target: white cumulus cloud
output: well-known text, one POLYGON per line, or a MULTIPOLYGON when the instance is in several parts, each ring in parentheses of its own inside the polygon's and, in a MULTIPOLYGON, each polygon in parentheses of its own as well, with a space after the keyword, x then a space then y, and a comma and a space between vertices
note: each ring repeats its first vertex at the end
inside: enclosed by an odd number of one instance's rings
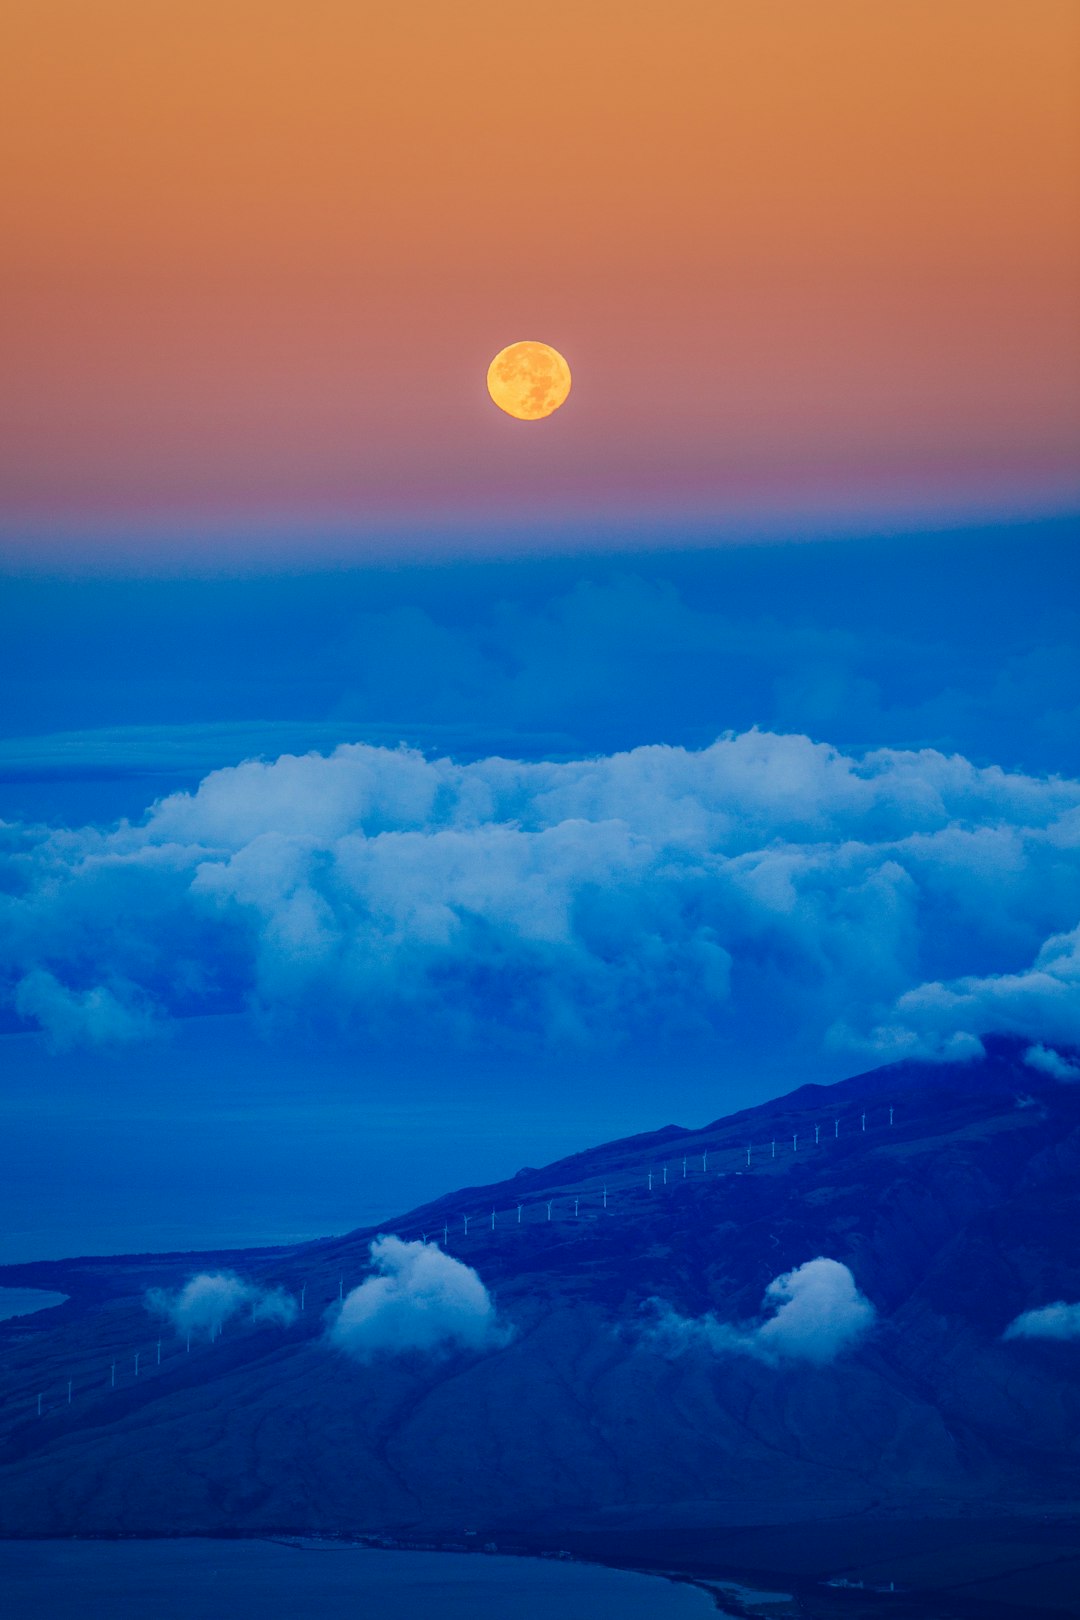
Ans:
POLYGON ((774 1279, 766 1288, 760 1320, 729 1324, 711 1314, 690 1318, 662 1306, 652 1333, 666 1348, 677 1350, 699 1345, 717 1354, 746 1355, 773 1365, 790 1360, 826 1365, 859 1342, 872 1327, 876 1314, 873 1305, 858 1289, 849 1267, 827 1257, 817 1257, 774 1279))
POLYGON ((1068 1059, 1054 1049, 1039 1043, 1028 1048, 1024 1055, 1024 1060, 1027 1065, 1054 1078, 1069 1083, 1080 1082, 1080 1064, 1068 1059))
POLYGON ((809 1046, 835 1045, 880 1056, 977 1052, 980 1035, 999 1029, 1051 1046, 1080 1043, 1080 782, 1025 776, 934 752, 883 749, 859 757, 807 738, 748 731, 697 751, 659 745, 573 762, 428 759, 415 750, 344 744, 329 755, 283 756, 210 772, 194 793, 177 793, 152 806, 141 823, 108 829, 0 826, 0 1009, 47 1030, 58 1045, 135 1038, 169 1016, 245 1009, 390 1037, 406 1022, 449 1039, 539 1038, 580 1043, 751 1036, 763 1026, 798 1029, 809 1046))
POLYGON ((509 1332, 499 1321, 492 1298, 475 1270, 445 1253, 435 1244, 383 1236, 372 1242, 370 1253, 375 1273, 346 1296, 329 1329, 330 1343, 363 1362, 382 1355, 441 1354, 455 1348, 476 1351, 496 1348, 508 1342, 509 1332))
POLYGON ((1007 1327, 1003 1336, 1007 1339, 1022 1339, 1026 1338, 1064 1340, 1080 1339, 1080 1303, 1069 1304, 1062 1300, 1030 1310, 1021 1314, 1007 1327))
POLYGON ((196 1273, 178 1292, 151 1289, 146 1296, 147 1309, 169 1320, 181 1336, 216 1337, 227 1320, 246 1310, 254 1322, 286 1326, 296 1318, 297 1308, 295 1300, 281 1289, 266 1289, 245 1281, 232 1272, 196 1273))

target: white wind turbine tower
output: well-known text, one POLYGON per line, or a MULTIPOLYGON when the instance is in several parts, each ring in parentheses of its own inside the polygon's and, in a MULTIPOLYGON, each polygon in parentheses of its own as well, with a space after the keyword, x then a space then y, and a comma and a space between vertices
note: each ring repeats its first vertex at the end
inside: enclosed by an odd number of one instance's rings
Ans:
POLYGON ((579 1198, 575 1196, 574 1205, 574 1211, 575 1219, 578 1215, 579 1209, 579 1198))
POLYGON ((464 1228, 464 1233, 466 1237, 468 1233, 469 1216, 466 1213, 464 1216, 463 1214, 464 1228))
POLYGON ((134 1376, 137 1378, 139 1374, 139 1369, 140 1353, 137 1349, 134 1353, 134 1376))
POLYGON ((819 1145, 820 1141, 820 1124, 815 1124, 814 1131, 815 1129, 815 1145, 819 1145))
POLYGON ((491 1212, 491 1230, 495 1230, 496 1218, 496 1213, 494 1207, 491 1212))
POLYGON ((894 1107, 890 1105, 889 1110, 889 1122, 890 1128, 894 1123, 894 1107))
POLYGON ((687 1159, 684 1155, 682 1163, 682 1176, 685 1180, 687 1176, 687 1159))
POLYGON ((606 1210, 608 1202, 608 1192, 606 1182, 603 1186, 603 1208, 606 1210))
POLYGON ((793 1133, 793 1152, 797 1153, 798 1135, 797 1133, 793 1133))
POLYGON ((158 1366, 161 1362, 161 1342, 160 1338, 157 1342, 156 1351, 156 1360, 158 1366))
POLYGON ((866 1129, 866 1115, 864 1111, 861 1116, 861 1128, 864 1133, 866 1129))
POLYGON ((653 1185, 653 1175, 651 1169, 648 1173, 648 1189, 651 1193, 653 1185))
POLYGON ((111 1376, 110 1387, 115 1389, 116 1377, 116 1364, 114 1361, 111 1365, 111 1376))
POLYGON ((448 1243, 448 1223, 444 1223, 444 1247, 446 1247, 448 1243))
POLYGON ((667 1168, 666 1163, 663 1167, 663 1183, 666 1187, 668 1181, 667 1168))
POLYGON ((300 1307, 301 1312, 306 1311, 306 1281, 302 1286, 301 1290, 300 1307))
POLYGON ((522 1218, 522 1204, 518 1202, 517 1209, 517 1224, 521 1224, 522 1218))
MULTIPOLYGON (((339 1275, 339 1302, 343 1302, 343 1275, 339 1275)), ((426 1244, 426 1232, 423 1236, 423 1240, 426 1244)))
POLYGON ((774 1138, 771 1144, 771 1156, 775 1161, 776 1153, 776 1142, 774 1138))
POLYGON ((839 1118, 835 1118, 834 1123, 834 1138, 838 1139, 839 1133, 839 1126, 840 1122, 839 1118))
POLYGON ((703 1174, 707 1173, 707 1150, 702 1153, 702 1168, 703 1174))
POLYGON ((746 1150, 746 1164, 749 1168, 751 1164, 751 1155, 752 1149, 750 1144, 748 1144, 746 1150))
POLYGON ((547 1221, 550 1222, 552 1217, 551 1213, 552 1209, 552 1200, 546 1200, 547 1217, 547 1221))

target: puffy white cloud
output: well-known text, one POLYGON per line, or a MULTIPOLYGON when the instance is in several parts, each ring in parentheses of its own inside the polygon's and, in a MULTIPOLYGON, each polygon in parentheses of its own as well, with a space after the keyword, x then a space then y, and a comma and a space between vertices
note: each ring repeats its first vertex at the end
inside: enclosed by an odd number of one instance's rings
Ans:
POLYGON ((1024 1053, 1024 1060, 1027 1065, 1054 1078, 1070 1083, 1080 1081, 1080 1065, 1066 1058, 1058 1052, 1041 1044, 1035 1044, 1024 1053))
POLYGON ((167 1318, 181 1336, 216 1337, 227 1320, 247 1309, 253 1322, 286 1326, 296 1318, 297 1308, 295 1300, 281 1289, 265 1289, 245 1281, 231 1272, 197 1273, 177 1293, 153 1288, 146 1296, 147 1307, 152 1313, 167 1318))
POLYGON ((372 1242, 370 1253, 376 1273, 348 1294, 333 1319, 329 1332, 330 1343, 362 1362, 383 1355, 418 1353, 437 1356, 455 1348, 476 1351, 500 1347, 508 1341, 509 1331, 499 1323, 493 1301, 475 1270, 443 1252, 436 1244, 384 1236, 372 1242))
POLYGON ((1007 1339, 1030 1338, 1065 1340, 1080 1339, 1080 1303, 1069 1304, 1063 1301, 1058 1301, 1048 1305, 1030 1310, 1017 1317, 1006 1329, 1003 1337, 1007 1339))
POLYGON ((141 825, 104 829, 0 828, 0 976, 12 1008, 67 1041, 134 1036, 158 1017, 249 1006, 387 1032, 406 1018, 448 1036, 513 1031, 581 1041, 750 1032, 766 1018, 875 1054, 976 1050, 980 1032, 1010 1028, 1031 1040, 1066 1044, 1080 1033, 1080 783, 1012 774, 937 753, 882 750, 860 757, 799 737, 748 731, 698 751, 660 745, 566 764, 491 758, 465 764, 367 744, 227 768, 153 806, 141 825))
POLYGON ((827 1257, 818 1257, 774 1279, 767 1287, 763 1303, 764 1318, 752 1323, 727 1323, 710 1314, 695 1318, 685 1317, 667 1307, 661 1307, 653 1334, 666 1348, 680 1350, 699 1345, 716 1354, 746 1355, 773 1365, 788 1361, 803 1361, 825 1366, 859 1342, 873 1326, 876 1313, 870 1301, 859 1292, 849 1267, 827 1257))
POLYGON ((61 1051, 87 1044, 131 1041, 143 1038, 152 1032, 155 1022, 138 990, 127 984, 119 996, 114 989, 102 983, 83 990, 67 988, 45 969, 35 967, 15 984, 13 999, 15 1011, 22 1017, 33 1020, 43 1030, 52 1049, 61 1051))

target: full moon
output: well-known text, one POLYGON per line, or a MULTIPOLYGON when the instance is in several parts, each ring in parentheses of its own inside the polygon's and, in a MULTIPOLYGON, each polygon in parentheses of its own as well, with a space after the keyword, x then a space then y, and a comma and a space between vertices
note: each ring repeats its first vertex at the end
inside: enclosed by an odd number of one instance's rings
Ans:
POLYGON ((514 343, 501 350, 490 363, 487 374, 487 387, 493 402, 506 413, 520 420, 536 420, 549 416, 565 402, 571 387, 571 373, 565 358, 551 346, 538 341, 527 340, 514 343))

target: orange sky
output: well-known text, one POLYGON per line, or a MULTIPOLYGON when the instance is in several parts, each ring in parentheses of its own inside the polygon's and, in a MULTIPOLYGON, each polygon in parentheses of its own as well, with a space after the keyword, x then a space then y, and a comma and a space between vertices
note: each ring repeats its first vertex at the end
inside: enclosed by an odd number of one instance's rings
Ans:
POLYGON ((504 0, 6 0, 0 30, 0 219, 4 377, 0 442, 0 523, 10 533, 107 524, 369 521, 434 513, 670 510, 950 503, 1060 504, 1080 490, 1080 7, 1072 0, 547 0, 543 6, 504 0), (522 425, 498 416, 483 390, 490 355, 522 336, 556 343, 575 370, 572 401, 546 424, 522 425))

